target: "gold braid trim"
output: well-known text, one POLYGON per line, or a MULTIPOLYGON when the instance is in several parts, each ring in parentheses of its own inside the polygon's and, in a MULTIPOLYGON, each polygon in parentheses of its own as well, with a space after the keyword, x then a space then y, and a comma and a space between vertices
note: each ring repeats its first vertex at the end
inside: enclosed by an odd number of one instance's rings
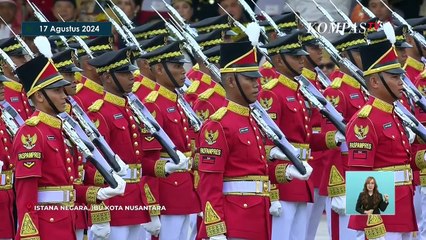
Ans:
POLYGON ((288 50, 300 48, 303 46, 299 43, 293 43, 291 44, 283 45, 278 47, 269 49, 267 50, 268 54, 276 54, 280 53, 281 50, 288 50))
POLYGON ((104 45, 100 45, 94 46, 89 47, 90 50, 95 51, 110 50, 112 50, 111 46, 108 44, 104 45))
POLYGON ((386 232, 386 229, 383 223, 383 221, 380 215, 374 214, 370 214, 372 215, 368 215, 367 223, 367 227, 365 228, 364 229, 366 238, 369 239, 374 239, 385 236, 386 232))
POLYGON ((156 29, 156 30, 144 32, 143 33, 135 34, 134 35, 136 39, 144 38, 147 39, 145 38, 150 38, 152 36, 163 34, 167 33, 167 30, 165 29, 156 29))
POLYGON ((128 59, 124 59, 120 61, 119 61, 104 67, 96 68, 96 72, 98 73, 102 73, 112 69, 117 68, 124 65, 129 64, 130 64, 130 61, 128 59))
POLYGON ((105 210, 99 211, 92 211, 90 212, 92 223, 93 224, 95 224, 109 222, 111 221, 111 218, 109 210, 106 209, 105 204, 104 206, 102 202, 102 205, 95 205, 99 207, 104 207, 105 210))
POLYGON ((73 61, 71 60, 67 60, 62 62, 56 63, 54 64, 56 68, 60 69, 59 68, 73 64, 73 61))
POLYGON ((216 39, 212 40, 203 42, 202 41, 199 45, 202 47, 216 45, 217 45, 223 42, 223 40, 221 39, 216 39))
POLYGON ((226 24, 220 24, 212 25, 204 27, 201 27, 197 29, 197 32, 200 33, 205 32, 209 32, 213 30, 220 29, 225 29, 230 28, 229 24, 225 23, 226 24))
POLYGON ((420 185, 422 186, 426 186, 426 169, 421 169, 420 172, 420 185))
POLYGON ((278 190, 276 184, 271 184, 271 189, 269 194, 270 198, 270 200, 271 202, 276 201, 280 200, 279 199, 279 188, 278 190))
POLYGON ((331 197, 343 196, 346 195, 346 191, 345 184, 341 184, 343 185, 329 186, 327 188, 328 192, 328 196, 331 197))
POLYGON ((92 186, 88 188, 86 194, 86 203, 89 204, 96 204, 97 200, 97 194, 100 189, 100 187, 96 187, 92 186))
POLYGON ((343 51, 347 48, 353 46, 355 46, 361 44, 365 44, 367 43, 365 39, 359 39, 357 40, 346 42, 336 46, 335 48, 339 51, 343 51))
POLYGON ((21 238, 21 240, 40 240, 40 237, 36 236, 38 237, 31 237, 25 238, 21 238))
POLYGON ((166 177, 165 166, 167 162, 166 160, 157 160, 155 164, 155 176, 160 177, 166 177))
POLYGON ((271 149, 275 146, 273 145, 265 145, 265 150, 266 158, 269 159, 271 149))
POLYGON ((160 216, 160 208, 161 208, 159 204, 153 204, 155 205, 151 205, 149 206, 153 206, 149 208, 149 215, 152 216, 160 216))
POLYGON ((286 177, 286 169, 288 165, 289 164, 278 164, 275 169, 275 176, 278 183, 287 183, 289 182, 286 177))
POLYGON ((333 149, 337 147, 337 144, 335 140, 336 131, 328 131, 326 134, 325 139, 327 148, 329 149, 333 149))
POLYGON ((3 51, 7 53, 8 52, 10 52, 17 49, 21 48, 21 45, 19 44, 13 44, 15 45, 11 45, 7 47, 3 48, 3 51))
POLYGON ((144 186, 144 190, 147 200, 148 204, 152 204, 156 203, 156 200, 153 194, 152 193, 150 188, 148 184, 145 183, 144 186))
POLYGON ((426 163, 424 159, 425 156, 425 152, 426 150, 421 150, 416 153, 415 161, 416 165, 419 169, 425 169, 426 167, 426 163))
POLYGON ((210 62, 218 63, 220 59, 220 56, 213 56, 209 58, 208 58, 210 62))
MULTIPOLYGON (((278 24, 277 25, 280 30, 284 29, 285 28, 289 28, 298 26, 297 25, 297 24, 294 20, 293 22, 289 22, 278 24)), ((265 31, 270 32, 268 31, 273 31, 275 30, 273 26, 267 25, 269 26, 265 26, 265 31)))
POLYGON ((198 188, 200 179, 199 172, 198 170, 193 170, 194 180, 194 188, 196 189, 198 188))
POLYGON ((105 181, 105 180, 98 170, 96 170, 94 177, 94 185, 97 186, 103 186, 105 181))
POLYGON ((157 62, 162 62, 160 61, 166 59, 170 58, 177 57, 182 55, 182 52, 178 51, 174 51, 176 52, 170 52, 156 56, 152 58, 148 59, 149 64, 150 63, 157 62))
POLYGON ((225 234, 227 231, 225 223, 222 221, 214 224, 208 225, 206 227, 207 236, 210 237, 222 234, 225 234))

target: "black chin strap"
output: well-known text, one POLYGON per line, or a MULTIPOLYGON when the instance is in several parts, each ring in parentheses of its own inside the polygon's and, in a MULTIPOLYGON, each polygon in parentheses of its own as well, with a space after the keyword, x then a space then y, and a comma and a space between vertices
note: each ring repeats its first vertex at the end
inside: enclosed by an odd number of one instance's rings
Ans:
POLYGON ((391 90, 385 81, 383 77, 382 73, 380 73, 378 74, 380 79, 390 95, 391 95, 394 100, 398 100, 398 98, 391 90))
POLYGON ((114 72, 109 72, 112 77, 113 80, 119 91, 124 94, 125 92, 123 88, 116 77, 114 72))
POLYGON ((175 79, 169 70, 166 62, 163 62, 161 63, 163 67, 164 68, 167 75, 175 87, 176 88, 180 88, 180 87, 175 79))
POLYGON ((416 40, 414 38, 414 41, 416 45, 417 49, 419 53, 420 57, 423 57, 423 53, 421 44, 416 40))
POLYGON ((356 62, 353 56, 352 51, 348 50, 348 55, 349 59, 352 63, 358 67, 360 66, 357 66, 356 62))
POLYGON ((245 101, 249 104, 253 103, 249 101, 249 100, 243 91, 239 81, 238 76, 236 73, 233 73, 235 79, 237 84, 237 86, 241 94, 245 101))
POLYGON ((299 73, 294 69, 293 69, 287 61, 285 57, 286 56, 284 56, 280 54, 280 58, 281 58, 288 69, 296 76, 300 75, 300 73, 299 73))
POLYGON ((44 89, 42 89, 41 92, 51 107, 53 111, 57 114, 61 113, 60 112, 56 107, 48 96, 44 89))
MULTIPOLYGON (((311 55, 307 55, 305 56, 312 66, 314 67, 318 66, 313 60, 310 56, 311 55)), ((308 51, 306 47, 307 46, 303 46, 303 49, 306 51, 308 51)))

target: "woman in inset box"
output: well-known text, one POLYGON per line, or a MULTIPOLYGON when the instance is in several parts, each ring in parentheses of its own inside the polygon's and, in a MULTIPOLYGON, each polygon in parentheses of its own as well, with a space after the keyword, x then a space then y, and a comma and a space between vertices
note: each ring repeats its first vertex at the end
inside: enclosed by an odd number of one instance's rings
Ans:
POLYGON ((356 211, 362 214, 379 214, 384 211, 385 211, 389 203, 389 196, 386 194, 383 195, 379 193, 375 178, 370 175, 366 180, 364 184, 363 192, 360 193, 356 204, 356 211))

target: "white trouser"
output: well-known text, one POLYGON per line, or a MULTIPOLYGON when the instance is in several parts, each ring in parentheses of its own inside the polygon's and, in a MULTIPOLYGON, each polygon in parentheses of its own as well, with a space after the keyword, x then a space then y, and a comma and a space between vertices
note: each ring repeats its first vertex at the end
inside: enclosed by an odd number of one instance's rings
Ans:
POLYGON ((314 203, 308 203, 307 206, 307 219, 309 219, 308 223, 307 224, 307 229, 306 240, 314 240, 322 215, 325 209, 325 205, 326 197, 324 196, 320 196, 319 193, 319 189, 315 187, 314 192, 314 203))
POLYGON ((421 191, 421 186, 417 186, 415 187, 415 191, 414 200, 413 198, 415 213, 419 231, 418 230, 417 240, 426 240, 426 195, 422 194, 421 191))
MULTIPOLYGON (((411 233, 391 232, 387 232, 385 236, 383 237, 387 240, 412 240, 412 233, 410 232, 411 233)), ((356 238, 356 240, 365 240, 365 236, 363 231, 357 231, 356 238)))
MULTIPOLYGON (((161 223, 160 237, 158 238, 161 240, 188 240, 188 236, 190 236, 192 231, 190 228, 191 216, 195 214, 191 214, 189 215, 161 215, 160 219, 161 223)), ((196 227, 194 230, 197 231, 196 227)))
MULTIPOLYGON (((350 217, 349 215, 339 215, 339 220, 338 218, 339 224, 339 230, 338 228, 339 235, 339 239, 355 239, 357 234, 355 230, 348 228, 348 225, 350 217)), ((326 201, 327 223, 328 227, 329 235, 332 236, 332 232, 331 215, 333 211, 332 209, 331 211, 331 198, 327 197, 326 201)))
POLYGON ((188 240, 195 240, 197 235, 198 230, 197 227, 198 214, 190 214, 189 232, 188 235, 189 236, 188 240))
POLYGON ((84 229, 77 229, 76 232, 76 239, 79 240, 83 240, 84 236, 84 229))
POLYGON ((123 239, 130 240, 137 240, 141 239, 141 235, 143 234, 142 227, 139 223, 138 225, 124 226, 111 226, 111 232, 109 238, 111 240, 123 239))
POLYGON ((307 202, 292 202, 280 201, 282 208, 282 213, 280 217, 272 217, 272 240, 281 240, 279 239, 288 240, 296 240, 305 239, 307 223, 307 202))

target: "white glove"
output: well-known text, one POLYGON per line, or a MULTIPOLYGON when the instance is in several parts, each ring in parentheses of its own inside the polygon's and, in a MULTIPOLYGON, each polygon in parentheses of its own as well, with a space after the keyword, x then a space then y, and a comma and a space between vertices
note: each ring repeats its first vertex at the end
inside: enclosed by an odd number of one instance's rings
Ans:
POLYGON ((422 186, 421 187, 421 194, 422 194, 426 195, 426 187, 422 186))
POLYGON ((198 213, 197 216, 203 218, 204 215, 202 211, 198 213))
POLYGON ((405 129, 406 129, 408 140, 409 138, 409 143, 411 144, 415 141, 416 135, 410 128, 406 127, 405 129))
POLYGON ((335 142, 338 143, 342 143, 346 141, 345 136, 339 131, 337 131, 335 135, 335 142))
POLYGON ((279 217, 281 215, 282 209, 281 203, 278 201, 272 201, 270 206, 269 211, 272 216, 279 217))
POLYGON ((147 223, 143 224, 142 225, 145 230, 153 236, 158 237, 161 228, 161 224, 159 216, 151 216, 151 221, 147 223))
POLYGON ((125 163, 124 162, 116 153, 115 158, 116 161, 120 167, 120 171, 116 173, 120 176, 124 176, 127 175, 127 171, 129 168, 129 166, 125 163))
POLYGON ((210 237, 209 240, 227 240, 226 236, 222 234, 220 235, 218 235, 210 237))
POLYGON ((331 206, 332 210, 339 214, 339 215, 343 215, 345 214, 346 206, 346 196, 339 196, 337 197, 332 197, 331 202, 331 206))
POLYGON ((294 165, 291 165, 287 166, 285 175, 288 180, 292 180, 294 178, 301 180, 308 180, 313 170, 312 168, 306 161, 302 161, 302 162, 306 169, 306 174, 302 175, 301 172, 300 174, 294 165))
POLYGON ((126 185, 126 182, 119 176, 114 172, 113 175, 114 179, 116 180, 118 184, 116 188, 114 189, 110 187, 101 188, 98 192, 97 195, 97 199, 102 201, 113 197, 115 196, 124 194, 126 185))
POLYGON ((2 172, 2 168, 4 164, 4 162, 0 160, 0 175, 2 172))
POLYGON ((101 223, 93 224, 90 229, 93 235, 93 240, 108 240, 111 230, 109 221, 104 223, 101 223))
POLYGON ((288 157, 277 147, 273 147, 270 151, 269 155, 269 159, 275 159, 288 160, 288 157))
POLYGON ((165 165, 165 171, 170 174, 171 173, 175 172, 178 170, 188 170, 189 168, 189 158, 184 155, 183 153, 178 150, 176 150, 178 157, 179 155, 180 162, 177 164, 176 164, 172 162, 167 162, 165 165))

